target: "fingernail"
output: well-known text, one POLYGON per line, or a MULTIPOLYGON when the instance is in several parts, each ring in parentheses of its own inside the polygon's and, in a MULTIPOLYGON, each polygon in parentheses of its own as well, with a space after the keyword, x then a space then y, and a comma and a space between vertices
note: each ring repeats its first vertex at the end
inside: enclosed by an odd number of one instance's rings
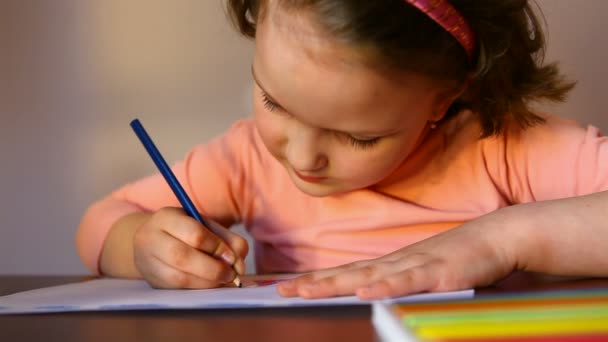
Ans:
POLYGON ((369 287, 363 287, 365 288, 360 288, 356 290, 356 294, 358 297, 362 297, 366 298, 370 297, 371 293, 371 288, 369 287))
POLYGON ((375 299, 380 299, 389 298, 389 296, 384 295, 386 294, 379 295, 379 288, 376 288, 378 287, 372 285, 367 287, 360 288, 356 290, 356 295, 362 299, 370 300, 375 299))
POLYGON ((232 252, 226 251, 220 257, 226 262, 231 265, 233 265, 235 261, 235 257, 232 252))
POLYGON ((234 268, 238 274, 242 274, 241 275, 245 273, 245 266, 244 262, 240 259, 234 263, 234 268))

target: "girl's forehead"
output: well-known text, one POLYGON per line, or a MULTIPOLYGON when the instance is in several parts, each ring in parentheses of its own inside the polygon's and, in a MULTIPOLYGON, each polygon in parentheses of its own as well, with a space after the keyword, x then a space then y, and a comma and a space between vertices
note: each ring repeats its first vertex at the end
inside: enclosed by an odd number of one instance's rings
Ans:
POLYGON ((346 47, 334 41, 329 35, 325 34, 311 23, 310 15, 297 12, 283 10, 278 6, 271 5, 264 12, 264 18, 257 27, 256 38, 255 68, 264 80, 272 74, 282 75, 284 79, 296 75, 301 79, 321 76, 326 79, 333 75, 340 76, 342 70, 347 71, 356 67, 351 56, 352 52, 346 47), (288 73, 293 71, 306 72, 293 75, 288 73))
POLYGON ((257 42, 260 35, 265 36, 271 41, 268 43, 292 42, 281 47, 285 48, 289 48, 295 52, 304 53, 310 58, 318 58, 330 56, 335 60, 342 59, 346 62, 348 54, 353 54, 352 48, 340 43, 330 34, 325 31, 317 25, 314 16, 310 10, 300 9, 302 10, 286 9, 281 5, 270 4, 264 12, 263 17, 258 26, 257 31, 256 40, 257 42))
POLYGON ((306 14, 276 10, 272 6, 267 9, 264 19, 257 26, 256 41, 256 49, 253 67, 258 85, 281 107, 294 116, 312 125, 336 130, 360 132, 365 131, 387 131, 402 123, 405 110, 412 115, 425 116, 429 113, 422 108, 431 102, 430 83, 418 75, 403 75, 403 77, 389 77, 385 74, 360 62, 351 48, 339 43, 313 25, 306 14))
POLYGON ((279 1, 269 1, 256 28, 256 52, 260 52, 256 57, 284 59, 307 60, 315 62, 318 68, 339 69, 349 72, 355 69, 365 70, 381 78, 390 78, 394 82, 398 83, 409 80, 414 75, 418 83, 422 78, 431 81, 428 77, 410 71, 400 70, 381 63, 378 57, 378 52, 374 47, 361 44, 346 43, 325 30, 317 23, 316 14, 306 6, 292 7, 281 5, 279 1), (262 53, 268 52, 268 55, 262 53))
POLYGON ((311 15, 305 10, 301 12, 289 10, 282 10, 280 6, 270 6, 265 12, 264 19, 258 23, 255 41, 255 64, 262 64, 256 68, 263 74, 273 71, 285 77, 305 78, 318 77, 321 82, 335 77, 342 78, 344 82, 349 82, 351 87, 357 87, 351 82, 358 81, 374 85, 378 83, 404 86, 411 86, 414 81, 416 88, 426 88, 437 85, 428 78, 419 74, 402 70, 388 70, 369 63, 365 61, 365 48, 360 46, 354 47, 339 41, 315 25, 311 15), (302 73, 290 74, 289 71, 299 71, 302 73))
MULTIPOLYGON (((286 61, 290 59, 301 61, 307 60, 315 63, 318 69, 336 70, 341 69, 349 73, 354 69, 365 69, 380 74, 382 69, 371 62, 371 48, 363 46, 353 46, 341 41, 326 31, 317 24, 314 13, 310 9, 290 8, 285 8, 272 0, 264 11, 263 16, 256 29, 256 57, 260 58, 286 61)), ((382 76, 394 75, 393 71, 382 76)))

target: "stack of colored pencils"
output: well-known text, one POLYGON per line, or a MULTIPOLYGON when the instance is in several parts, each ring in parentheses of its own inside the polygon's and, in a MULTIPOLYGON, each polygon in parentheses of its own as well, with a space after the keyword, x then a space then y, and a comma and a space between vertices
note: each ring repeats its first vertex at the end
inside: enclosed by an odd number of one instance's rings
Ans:
POLYGON ((538 292, 479 297, 470 300, 408 304, 393 304, 389 302, 375 303, 373 309, 373 322, 380 337, 388 341, 483 341, 585 341, 608 341, 608 289, 591 289, 589 290, 570 290, 538 292))

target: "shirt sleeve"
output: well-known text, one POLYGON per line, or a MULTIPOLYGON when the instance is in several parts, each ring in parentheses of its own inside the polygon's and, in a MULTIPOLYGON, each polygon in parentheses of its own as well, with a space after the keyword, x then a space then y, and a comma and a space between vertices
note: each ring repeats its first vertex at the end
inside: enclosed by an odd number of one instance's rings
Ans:
MULTIPOLYGON (((198 209, 203 215, 224 225, 229 226, 241 220, 241 206, 246 202, 245 169, 250 163, 249 155, 253 141, 253 122, 243 120, 234 124, 227 133, 206 144, 194 147, 183 160, 178 162, 171 167, 175 175, 198 209)), ((102 247, 110 228, 120 218, 133 212, 151 212, 166 207, 180 207, 179 202, 160 173, 158 173, 123 186, 89 207, 82 218, 76 238, 77 249, 82 261, 88 269, 97 274, 99 273, 98 263, 102 247)))
POLYGON ((513 204, 573 197, 608 190, 608 140, 596 127, 590 126, 585 128, 572 121, 557 117, 549 116, 546 123, 524 130, 510 129, 504 136, 486 142, 484 153, 497 183, 513 204))

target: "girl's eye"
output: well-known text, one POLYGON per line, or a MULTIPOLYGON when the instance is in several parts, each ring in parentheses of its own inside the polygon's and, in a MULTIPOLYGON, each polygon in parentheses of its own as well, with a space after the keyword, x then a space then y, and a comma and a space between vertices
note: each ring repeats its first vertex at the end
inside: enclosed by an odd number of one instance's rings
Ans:
POLYGON ((271 112, 278 108, 278 105, 268 98, 268 96, 263 92, 261 92, 262 100, 265 108, 271 112))
POLYGON ((365 149, 370 148, 377 144, 377 143, 380 139, 379 137, 365 140, 357 139, 351 136, 348 136, 348 140, 350 144, 354 147, 358 149, 365 149))

